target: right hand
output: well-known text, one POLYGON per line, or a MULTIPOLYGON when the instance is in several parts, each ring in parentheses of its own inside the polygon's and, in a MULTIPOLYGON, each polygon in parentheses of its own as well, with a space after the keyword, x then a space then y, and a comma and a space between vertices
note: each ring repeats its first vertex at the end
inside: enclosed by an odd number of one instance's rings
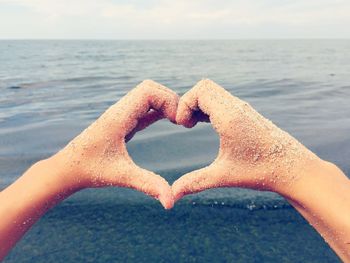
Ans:
POLYGON ((176 119, 177 123, 189 128, 193 127, 199 121, 210 121, 220 137, 220 147, 218 155, 214 162, 206 167, 186 174, 173 183, 172 190, 176 201, 185 195, 202 191, 206 189, 218 187, 241 187, 273 191, 283 194, 290 190, 290 186, 296 181, 307 164, 321 161, 318 157, 311 152, 290 135, 280 129, 253 109, 248 103, 235 97, 211 80, 206 79, 197 83, 192 89, 182 96, 179 102, 176 119))

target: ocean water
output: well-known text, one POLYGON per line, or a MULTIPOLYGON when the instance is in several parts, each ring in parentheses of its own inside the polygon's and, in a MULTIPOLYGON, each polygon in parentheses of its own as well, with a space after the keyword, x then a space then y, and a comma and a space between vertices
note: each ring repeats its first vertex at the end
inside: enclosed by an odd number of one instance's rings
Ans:
MULTIPOLYGON (((4 188, 19 177, 31 164, 56 152, 98 117, 106 109, 144 79, 152 79, 165 85, 182 95, 202 78, 211 78, 237 96, 247 101, 262 114, 290 133, 321 157, 337 164, 346 174, 350 176, 350 40, 231 40, 209 41, 56 41, 0 41, 0 189, 4 188)), ((4 262, 304 262, 338 262, 337 257, 323 240, 303 218, 281 197, 273 193, 239 189, 214 189, 184 198, 170 211, 163 210, 158 202, 133 190, 116 188, 82 190, 51 210, 34 226, 9 254, 4 262)), ((129 153, 138 165, 161 174, 171 183, 186 172, 209 164, 216 156, 218 149, 218 137, 209 124, 200 124, 190 130, 164 121, 160 121, 135 136, 128 144, 129 153)))

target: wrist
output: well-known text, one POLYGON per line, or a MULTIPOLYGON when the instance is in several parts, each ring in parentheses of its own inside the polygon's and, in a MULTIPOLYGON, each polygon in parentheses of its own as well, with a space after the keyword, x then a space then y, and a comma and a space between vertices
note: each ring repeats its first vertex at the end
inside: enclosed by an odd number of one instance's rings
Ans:
POLYGON ((276 180, 276 184, 273 185, 273 191, 283 196, 288 200, 298 199, 298 196, 304 196, 308 189, 313 183, 311 181, 315 180, 319 173, 325 168, 322 167, 326 166, 326 162, 319 158, 314 158, 316 159, 302 160, 299 164, 299 162, 294 164, 291 169, 284 169, 284 167, 276 174, 280 175, 278 177, 279 180, 276 180))
POLYGON ((288 200, 293 202, 295 204, 299 204, 300 206, 304 206, 312 200, 318 197, 322 197, 322 192, 326 189, 332 187, 332 184, 338 185, 341 184, 348 184, 349 180, 336 165, 327 161, 318 158, 305 163, 302 168, 299 169, 294 172, 294 180, 282 190, 277 192, 283 196, 288 200))
POLYGON ((37 169, 43 176, 41 177, 45 182, 48 185, 52 186, 53 189, 59 193, 63 194, 66 193, 67 195, 72 194, 84 188, 82 183, 77 175, 77 171, 76 171, 66 162, 62 159, 60 155, 56 154, 46 159, 42 160, 33 165, 31 169, 37 169))
POLYGON ((18 215, 16 221, 21 222, 19 214, 23 213, 23 218, 28 217, 34 222, 41 215, 46 211, 74 193, 80 189, 76 184, 69 179, 70 174, 60 165, 55 158, 50 158, 40 161, 31 166, 25 173, 12 184, 0 193, 4 199, 10 198, 12 202, 8 202, 8 206, 3 202, 2 210, 7 211, 10 218, 13 215, 18 215))

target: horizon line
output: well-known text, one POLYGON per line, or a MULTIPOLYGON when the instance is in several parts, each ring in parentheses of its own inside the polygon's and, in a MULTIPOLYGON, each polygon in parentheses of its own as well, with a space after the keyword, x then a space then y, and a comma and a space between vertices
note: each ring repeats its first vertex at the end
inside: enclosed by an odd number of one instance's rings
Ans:
POLYGON ((0 38, 0 41, 20 41, 24 40, 29 41, 41 41, 39 40, 46 41, 51 40, 74 41, 182 41, 186 40, 193 41, 212 41, 235 40, 350 40, 350 37, 341 37, 343 38, 337 37, 307 37, 309 38, 301 37, 284 37, 280 38, 0 38))

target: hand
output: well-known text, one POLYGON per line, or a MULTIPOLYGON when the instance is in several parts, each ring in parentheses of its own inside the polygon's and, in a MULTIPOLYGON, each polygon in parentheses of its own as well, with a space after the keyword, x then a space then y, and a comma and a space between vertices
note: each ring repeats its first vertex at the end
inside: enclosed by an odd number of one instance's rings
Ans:
POLYGON ((154 122, 165 117, 174 123, 178 101, 178 95, 166 87, 150 80, 144 81, 131 91, 117 103, 109 108, 103 115, 73 140, 62 150, 53 157, 57 161, 61 162, 72 176, 70 178, 82 188, 89 187, 119 186, 133 188, 153 197, 159 200, 166 209, 173 207, 173 199, 171 189, 166 180, 152 172, 138 167, 132 160, 128 154, 126 146, 126 140, 128 140, 138 131, 143 129, 154 122))
POLYGON ((193 127, 199 121, 210 121, 220 137, 220 147, 218 155, 214 162, 207 167, 188 173, 177 180, 172 187, 175 201, 185 195, 217 187, 244 187, 261 190, 268 190, 280 193, 286 193, 307 164, 321 160, 287 133, 281 130, 254 110, 249 104, 235 97, 218 85, 210 80, 201 80, 191 90, 181 97, 178 106, 176 119, 177 123, 189 128, 193 127))

